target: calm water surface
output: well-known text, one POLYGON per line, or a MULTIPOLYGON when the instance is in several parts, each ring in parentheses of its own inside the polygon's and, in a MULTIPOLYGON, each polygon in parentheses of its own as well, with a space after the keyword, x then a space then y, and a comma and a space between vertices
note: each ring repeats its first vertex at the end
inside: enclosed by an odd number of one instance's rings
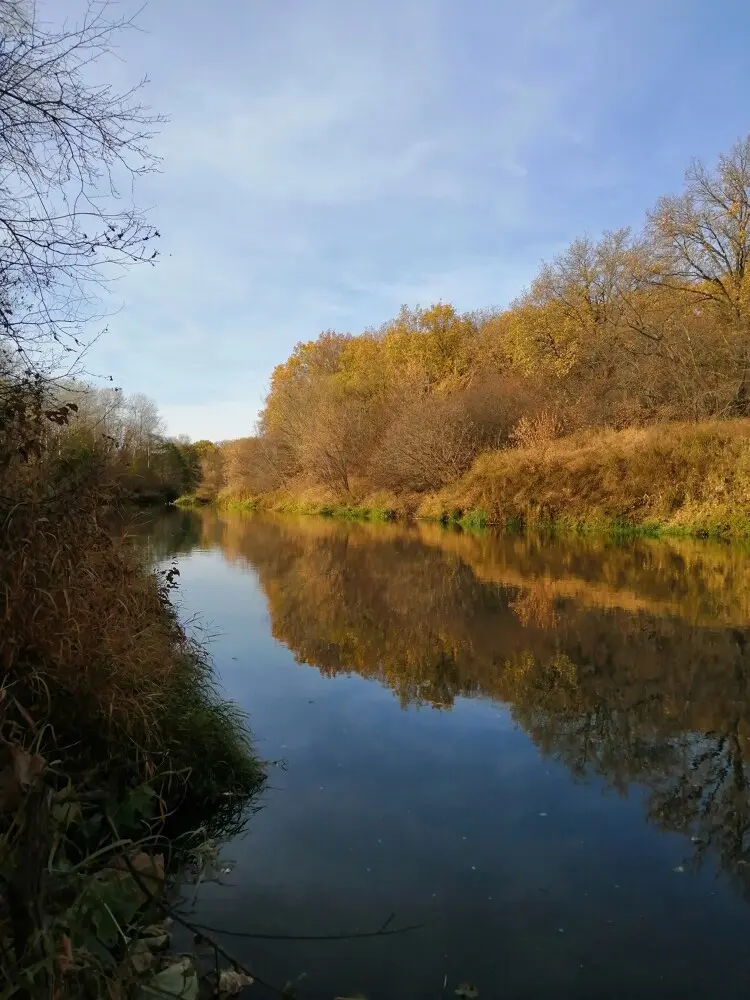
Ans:
POLYGON ((387 938, 317 943, 225 939, 266 980, 282 984, 304 972, 299 996, 329 998, 362 992, 371 1000, 451 997, 459 983, 474 983, 481 998, 748 998, 750 987, 750 560, 743 550, 694 542, 567 542, 467 535, 429 526, 376 526, 298 519, 172 512, 139 527, 156 559, 179 559, 182 610, 220 633, 211 644, 224 690, 247 710, 262 754, 287 766, 271 770, 271 787, 247 834, 225 848, 236 865, 225 887, 208 885, 200 892, 196 910, 204 924, 250 933, 329 934, 375 930, 394 914, 391 926, 421 924, 420 929, 387 938))

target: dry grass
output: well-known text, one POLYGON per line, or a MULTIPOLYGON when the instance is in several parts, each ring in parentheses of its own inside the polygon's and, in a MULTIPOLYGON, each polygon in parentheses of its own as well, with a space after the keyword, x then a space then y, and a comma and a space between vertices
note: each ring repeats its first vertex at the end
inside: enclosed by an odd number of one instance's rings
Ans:
POLYGON ((264 772, 254 753, 242 713, 216 695, 211 663, 202 648, 186 635, 170 602, 173 574, 155 575, 126 538, 114 538, 109 526, 114 496, 103 484, 111 480, 101 456, 91 452, 64 454, 45 448, 46 420, 37 391, 0 384, 0 903, 0 979, 25 983, 28 995, 128 997, 137 993, 141 970, 130 969, 129 942, 154 918, 146 895, 133 907, 112 867, 128 868, 134 850, 151 850, 148 860, 164 868, 164 855, 183 852, 240 822, 249 795, 261 786, 264 772), (109 918, 120 928, 112 939, 105 925, 109 918), (105 919, 100 894, 107 893, 105 919), (121 973, 134 989, 124 989, 121 973))
POLYGON ((483 511, 489 523, 557 524, 569 528, 609 528, 682 531, 695 534, 738 536, 750 534, 750 419, 696 424, 678 423, 614 432, 583 433, 547 444, 544 449, 523 448, 487 453, 479 457, 469 472, 455 484, 423 500, 418 515, 438 518, 455 511, 483 511))
POLYGON ((301 479, 286 489, 281 489, 262 494, 254 494, 226 489, 219 493, 214 505, 220 509, 261 510, 287 514, 332 516, 352 519, 371 520, 405 519, 413 517, 420 500, 420 495, 412 493, 396 493, 385 490, 372 491, 366 483, 356 483, 356 488, 350 495, 345 497, 328 488, 301 479))
MULTIPOLYGON (((199 647, 185 636, 169 601, 168 586, 142 565, 126 539, 113 539, 104 521, 106 497, 90 485, 49 498, 34 496, 33 484, 27 482, 26 499, 0 508, 3 527, 0 567, 3 638, 0 661, 7 701, 19 705, 17 725, 49 726, 49 741, 83 768, 106 760, 108 773, 119 780, 146 779, 157 773, 184 771, 200 759, 202 767, 191 782, 191 793, 209 796, 213 781, 211 756, 191 738, 191 728, 199 725, 205 739, 218 739, 202 716, 231 729, 215 767, 236 767, 243 783, 247 773, 243 758, 249 748, 238 717, 213 697, 210 666, 199 647)), ((226 790, 226 772, 218 783, 226 790)))
POLYGON ((225 490, 218 495, 218 506, 268 510, 283 513, 369 518, 418 518, 459 521, 467 528, 480 528, 487 524, 540 526, 554 524, 560 529, 657 533, 667 531, 701 536, 745 537, 750 535, 750 419, 699 423, 675 423, 616 431, 582 432, 555 440, 546 433, 533 445, 483 453, 464 476, 435 494, 373 490, 366 481, 356 482, 349 498, 301 478, 286 489, 255 495, 225 490))

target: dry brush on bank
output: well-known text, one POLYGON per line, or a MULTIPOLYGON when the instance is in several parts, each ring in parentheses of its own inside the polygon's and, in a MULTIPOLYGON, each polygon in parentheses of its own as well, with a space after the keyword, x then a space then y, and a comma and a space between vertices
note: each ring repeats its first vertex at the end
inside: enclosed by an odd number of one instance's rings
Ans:
POLYGON ((738 537, 750 535, 750 419, 689 424, 674 424, 624 430, 587 432, 552 442, 545 448, 519 448, 481 455, 467 475, 443 491, 424 499, 418 511, 422 516, 441 517, 452 511, 483 511, 488 522, 504 525, 515 522, 540 526, 547 524, 578 529, 614 528, 621 530, 670 529, 677 532, 738 537))
POLYGON ((558 530, 652 533, 669 532, 689 535, 737 538, 750 536, 750 419, 663 424, 622 430, 593 430, 541 441, 534 439, 525 447, 513 447, 481 453, 463 474, 449 479, 444 488, 426 492, 366 489, 346 499, 331 489, 305 481, 262 494, 238 493, 227 488, 216 496, 219 506, 377 520, 418 518, 443 521, 460 521, 467 527, 553 527, 558 530))
POLYGON ((2 978, 33 996, 123 996, 161 968, 158 959, 143 955, 143 928, 157 918, 171 860, 238 823, 248 799, 263 783, 263 769, 253 750, 243 715, 214 692, 212 665, 204 650, 186 635, 169 600, 175 574, 156 575, 125 537, 114 537, 108 520, 116 500, 98 456, 45 449, 46 423, 66 420, 66 410, 45 408, 42 390, 15 385, 0 390, 0 617, 3 623, 0 656, 0 963, 2 978), (146 879, 153 877, 152 898, 126 874, 133 863, 146 879))

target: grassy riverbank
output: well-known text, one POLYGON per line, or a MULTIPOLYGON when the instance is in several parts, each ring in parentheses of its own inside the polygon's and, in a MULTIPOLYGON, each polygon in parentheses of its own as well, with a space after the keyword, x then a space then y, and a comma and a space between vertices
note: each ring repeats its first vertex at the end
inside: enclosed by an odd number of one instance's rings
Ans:
POLYGON ((489 524, 521 523, 531 526, 554 525, 563 530, 624 532, 655 534, 660 532, 744 538, 750 533, 750 420, 691 424, 675 424, 613 432, 587 433, 549 443, 544 449, 515 449, 481 455, 463 479, 421 503, 418 515, 440 517, 454 510, 483 512, 489 524))
MULTIPOLYGON (((166 918, 173 879, 184 863, 210 854, 212 842, 240 824, 248 799, 262 787, 265 769, 255 753, 243 714, 216 693, 211 662, 202 646, 185 633, 170 598, 177 573, 154 574, 127 537, 113 537, 111 518, 117 499, 95 454, 21 450, 18 441, 38 441, 45 430, 17 393, 18 410, 6 406, 5 434, 0 435, 0 560, 1 668, 0 773, 0 978, 33 996, 82 997, 151 995, 139 992, 153 982, 160 988, 179 962, 169 954, 166 918)), ((194 966, 184 966, 184 975, 196 977, 194 966)))
POLYGON ((473 531, 493 524, 507 528, 553 528, 560 531, 650 535, 673 534, 734 538, 750 536, 750 419, 700 423, 677 423, 620 431, 585 432, 530 448, 511 448, 481 454, 466 474, 438 492, 424 494, 361 493, 346 497, 303 482, 284 490, 255 495, 220 492, 214 501, 221 507, 249 510, 264 509, 285 513, 308 514, 374 520, 417 518, 453 522, 473 531))

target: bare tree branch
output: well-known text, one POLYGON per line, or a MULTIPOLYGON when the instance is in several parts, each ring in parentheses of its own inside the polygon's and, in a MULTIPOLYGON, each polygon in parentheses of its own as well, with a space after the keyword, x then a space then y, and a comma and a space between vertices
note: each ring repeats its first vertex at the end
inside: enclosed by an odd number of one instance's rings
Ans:
POLYGON ((0 0, 0 334, 10 341, 29 367, 36 369, 40 353, 56 342, 69 352, 81 347, 83 327, 97 317, 98 295, 125 267, 155 260, 154 240, 160 235, 131 200, 135 179, 158 168, 158 161, 148 146, 163 118, 152 114, 139 98, 145 80, 124 91, 95 81, 94 67, 113 52, 115 36, 135 27, 134 18, 115 16, 111 0, 88 0, 80 23, 55 28, 40 22, 35 6, 23 0, 0 0))

